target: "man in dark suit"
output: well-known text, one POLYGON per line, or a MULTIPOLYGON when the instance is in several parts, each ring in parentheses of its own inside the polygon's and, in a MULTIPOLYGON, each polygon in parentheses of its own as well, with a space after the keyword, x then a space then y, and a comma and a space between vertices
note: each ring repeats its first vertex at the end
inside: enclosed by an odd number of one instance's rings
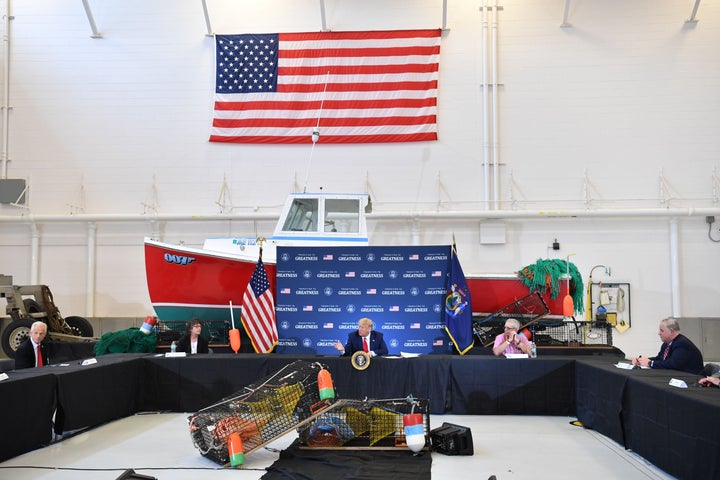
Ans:
POLYGON ((29 336, 17 349, 15 353, 15 370, 21 369, 44 366, 49 364, 48 345, 44 340, 47 334, 47 325, 41 321, 36 321, 31 326, 29 336))
POLYGON ((371 357, 388 354, 388 350, 382 334, 373 330, 374 324, 372 320, 368 318, 361 318, 358 323, 358 330, 348 334, 348 340, 344 346, 339 340, 336 342, 335 347, 338 351, 343 352, 343 356, 350 356, 359 351, 367 351, 371 357), (367 347, 363 346, 367 343, 367 347))
POLYGON ((658 369, 668 369, 682 371, 693 374, 699 374, 703 371, 704 365, 701 352, 689 339, 680 333, 680 326, 678 321, 673 318, 669 318, 660 322, 660 325, 658 334, 663 343, 657 356, 648 358, 641 357, 637 357, 632 360, 633 365, 638 365, 658 369))

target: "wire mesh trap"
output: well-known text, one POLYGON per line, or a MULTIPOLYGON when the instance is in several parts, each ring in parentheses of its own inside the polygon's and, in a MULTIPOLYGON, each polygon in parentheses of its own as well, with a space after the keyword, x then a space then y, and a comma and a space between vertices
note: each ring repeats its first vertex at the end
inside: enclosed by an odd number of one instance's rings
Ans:
POLYGON ((532 333, 533 341, 539 346, 581 347, 582 346, 612 346, 612 326, 604 322, 566 321, 554 321, 547 319, 543 319, 533 324, 529 328, 532 333))
POLYGON ((473 319, 472 329, 474 335, 481 345, 488 346, 492 344, 496 336, 504 332, 505 321, 510 318, 516 318, 521 324, 521 330, 536 321, 549 314, 549 309, 539 292, 534 292, 499 309, 488 316, 481 319, 473 319))
POLYGON ((405 398, 389 399, 368 399, 362 400, 344 399, 338 401, 310 422, 297 429, 302 448, 338 449, 342 448, 369 449, 385 449, 408 448, 404 425, 404 416, 410 414, 419 414, 425 439, 429 438, 429 401, 425 399, 416 399, 410 396, 405 398))
POLYGON ((295 361, 269 376, 244 388, 235 394, 199 411, 188 418, 190 434, 194 445, 202 455, 224 465, 229 462, 228 445, 228 437, 235 433, 239 433, 245 454, 252 452, 310 420, 331 406, 335 397, 322 399, 318 382, 318 374, 327 367, 321 364, 302 361, 295 361))

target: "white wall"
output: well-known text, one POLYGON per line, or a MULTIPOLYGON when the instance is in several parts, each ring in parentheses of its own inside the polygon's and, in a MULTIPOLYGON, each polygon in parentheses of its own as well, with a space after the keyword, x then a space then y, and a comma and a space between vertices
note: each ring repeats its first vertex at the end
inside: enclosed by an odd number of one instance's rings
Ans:
MULTIPOLYGON (((508 219, 505 245, 480 245, 481 221, 420 220, 420 242, 448 244, 455 233, 464 269, 469 273, 511 273, 540 258, 572 256, 584 278, 597 263, 612 267, 610 279, 596 269, 595 279, 631 283, 632 329, 615 337, 615 344, 629 354, 652 354, 658 349, 657 322, 678 308, 682 316, 720 316, 720 244, 709 241, 703 208, 718 209, 720 162, 720 3, 701 1, 697 24, 686 24, 693 0, 572 0, 568 28, 561 28, 565 0, 506 0, 498 14, 498 144, 500 209, 538 211, 684 208, 688 214, 674 219, 664 216, 508 219), (671 304, 670 222, 678 223, 680 305, 671 304), (556 253, 548 248, 556 237, 562 246, 556 253)), ((310 162, 310 146, 225 145, 208 143, 214 83, 214 40, 207 35, 201 0, 150 0, 89 2, 102 38, 94 38, 80 0, 11 1, 10 52, 8 178, 24 178, 29 182, 28 209, 0 205, 0 273, 13 275, 16 284, 31 282, 31 224, 16 221, 21 215, 122 214, 150 213, 156 194, 159 213, 215 214, 224 179, 229 187, 233 212, 277 212, 288 192, 302 187, 310 162)), ((448 1, 447 30, 442 40, 439 97, 439 141, 413 144, 321 145, 313 153, 308 190, 369 191, 376 212, 486 210, 483 170, 482 1, 448 1)), ((50 286, 63 315, 140 317, 152 312, 145 284, 142 241, 154 228, 147 222, 98 223, 95 285, 87 283, 88 226, 83 223, 40 223, 39 282, 50 286)), ((321 29, 320 2, 314 0, 208 1, 215 33, 313 31, 321 29)), ((325 0, 327 27, 333 30, 433 28, 442 26, 442 0, 325 0)), ((271 223, 233 222, 182 222, 159 225, 164 241, 198 244, 209 235, 271 233, 271 223)), ((411 243, 412 221, 370 223, 372 244, 411 243)))

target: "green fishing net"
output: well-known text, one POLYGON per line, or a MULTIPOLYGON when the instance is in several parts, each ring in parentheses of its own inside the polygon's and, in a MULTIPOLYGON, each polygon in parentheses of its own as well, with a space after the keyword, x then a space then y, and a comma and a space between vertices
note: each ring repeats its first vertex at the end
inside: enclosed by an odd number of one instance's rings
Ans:
MULTIPOLYGON (((538 292, 543 294, 549 291, 552 299, 558 298, 561 282, 567 281, 565 276, 568 271, 568 262, 561 259, 538 259, 535 264, 531 264, 521 269, 518 273, 521 281, 529 288, 531 292, 538 292)), ((584 312, 583 280, 576 266, 571 261, 569 263, 570 287, 569 291, 574 303, 575 312, 584 312)))
POLYGON ((95 345, 94 350, 96 356, 113 353, 151 353, 155 351, 156 345, 156 334, 154 330, 149 334, 145 334, 138 328, 133 327, 128 329, 115 332, 109 332, 103 335, 95 345))

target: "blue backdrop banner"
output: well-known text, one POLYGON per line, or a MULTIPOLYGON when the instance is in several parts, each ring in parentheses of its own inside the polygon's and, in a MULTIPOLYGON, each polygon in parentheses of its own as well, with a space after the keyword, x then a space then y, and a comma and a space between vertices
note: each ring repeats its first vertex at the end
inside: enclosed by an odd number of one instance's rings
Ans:
POLYGON ((451 246, 328 247, 278 247, 277 256, 276 297, 276 311, 279 339, 275 352, 286 354, 339 355, 333 345, 338 340, 345 344, 349 333, 357 328, 358 319, 365 317, 372 319, 376 330, 382 332, 391 355, 410 354, 447 354, 452 352, 444 322, 444 307, 451 246))

